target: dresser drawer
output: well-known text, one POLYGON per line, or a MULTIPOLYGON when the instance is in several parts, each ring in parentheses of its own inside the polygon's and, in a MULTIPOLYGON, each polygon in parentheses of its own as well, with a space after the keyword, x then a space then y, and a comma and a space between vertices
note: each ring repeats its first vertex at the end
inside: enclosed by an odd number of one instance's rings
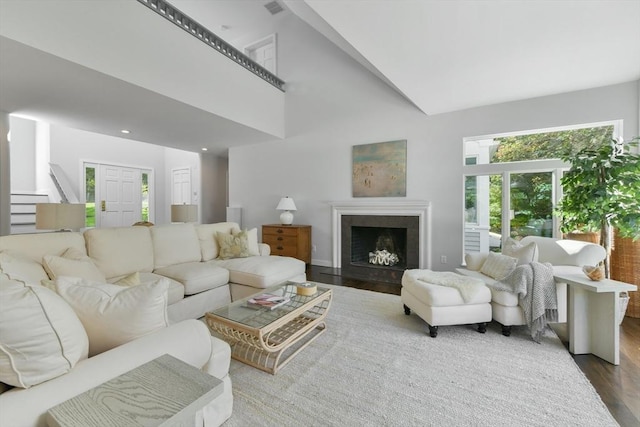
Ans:
POLYGON ((263 226, 263 234, 267 235, 284 236, 294 236, 294 237, 298 235, 298 228, 285 227, 281 227, 263 226))

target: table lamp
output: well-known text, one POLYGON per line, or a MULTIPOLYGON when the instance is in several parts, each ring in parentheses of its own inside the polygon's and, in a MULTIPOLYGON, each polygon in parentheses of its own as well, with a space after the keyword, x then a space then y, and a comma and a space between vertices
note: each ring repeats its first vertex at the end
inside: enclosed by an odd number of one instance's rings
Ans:
POLYGON ((67 230, 77 230, 85 227, 85 204, 57 203, 36 203, 36 229, 44 229, 64 231, 67 230))
POLYGON ((290 197, 286 196, 286 197, 281 198, 278 204, 276 209, 283 211, 280 216, 280 221, 282 225, 291 225, 293 222, 293 215, 290 211, 296 211, 297 209, 294 202, 290 197))
POLYGON ((175 204, 171 206, 171 222, 182 222, 186 223, 191 222, 196 222, 198 218, 198 205, 192 204, 175 204))

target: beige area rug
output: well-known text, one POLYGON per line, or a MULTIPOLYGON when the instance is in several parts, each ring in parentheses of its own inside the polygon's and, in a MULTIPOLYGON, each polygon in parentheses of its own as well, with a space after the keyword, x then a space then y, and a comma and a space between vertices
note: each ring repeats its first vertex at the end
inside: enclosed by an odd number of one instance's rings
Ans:
POLYGON ((332 285, 334 297, 327 319, 328 330, 274 376, 232 360, 230 375, 233 383, 234 405, 232 417, 223 425, 227 427, 266 426, 593 426, 618 426, 588 380, 582 373, 556 335, 549 330, 539 344, 533 342, 525 327, 514 328, 511 337, 501 336, 499 325, 491 324, 485 334, 478 333, 473 326, 440 327, 438 337, 434 339, 428 336, 424 322, 414 314, 404 315, 400 297, 332 285))

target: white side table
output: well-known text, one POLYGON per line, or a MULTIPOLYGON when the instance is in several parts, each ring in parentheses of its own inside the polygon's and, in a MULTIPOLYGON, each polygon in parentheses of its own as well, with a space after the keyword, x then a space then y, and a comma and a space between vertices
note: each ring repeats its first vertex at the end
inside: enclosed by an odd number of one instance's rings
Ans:
POLYGON ((593 354, 615 365, 619 365, 619 340, 620 292, 637 291, 637 286, 609 279, 604 279, 600 281, 593 281, 580 274, 559 274, 555 276, 556 282, 567 283, 569 296, 568 319, 569 351, 574 354, 593 354))

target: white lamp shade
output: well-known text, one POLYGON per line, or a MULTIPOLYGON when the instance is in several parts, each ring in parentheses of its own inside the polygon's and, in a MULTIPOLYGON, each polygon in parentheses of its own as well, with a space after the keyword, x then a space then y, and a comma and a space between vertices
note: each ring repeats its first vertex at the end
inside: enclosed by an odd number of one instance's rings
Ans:
POLYGON ((36 229, 67 230, 71 230, 80 229, 85 227, 85 204, 53 203, 36 203, 36 229))
POLYGON ((190 204, 184 204, 180 205, 171 205, 171 222, 196 222, 198 219, 198 205, 190 204))
POLYGON ((297 209, 294 202, 291 198, 287 196, 280 199, 280 201, 276 209, 279 210, 292 211, 296 211, 297 209))

